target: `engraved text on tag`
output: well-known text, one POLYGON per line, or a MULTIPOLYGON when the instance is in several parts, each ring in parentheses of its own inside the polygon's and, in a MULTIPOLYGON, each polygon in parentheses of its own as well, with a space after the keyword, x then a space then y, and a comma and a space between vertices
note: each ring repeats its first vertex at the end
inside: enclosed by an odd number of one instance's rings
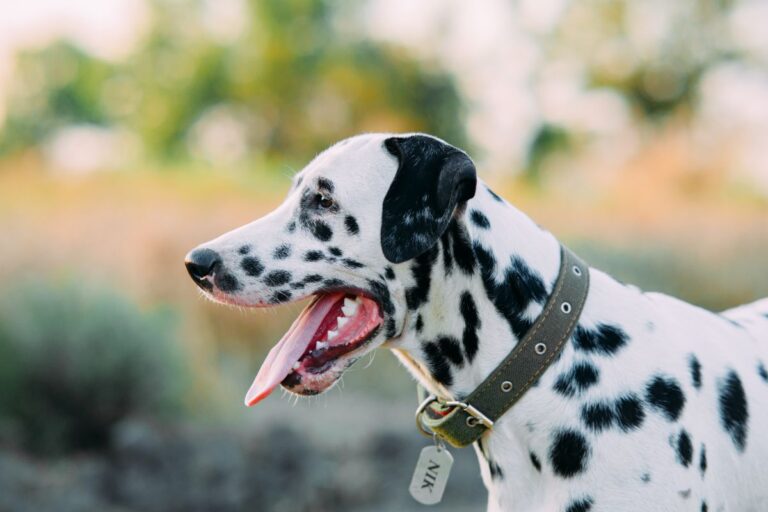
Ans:
POLYGON ((421 451, 409 488, 410 493, 416 501, 426 505, 436 504, 440 502, 445 489, 453 462, 453 457, 444 447, 436 446, 428 446, 421 451))

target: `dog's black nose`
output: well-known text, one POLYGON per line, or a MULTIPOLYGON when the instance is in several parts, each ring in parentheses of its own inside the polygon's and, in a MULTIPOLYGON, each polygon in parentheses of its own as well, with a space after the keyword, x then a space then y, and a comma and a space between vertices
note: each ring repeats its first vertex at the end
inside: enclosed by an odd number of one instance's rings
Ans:
POLYGON ((222 261, 220 256, 217 252, 210 249, 205 248, 191 251, 185 258, 185 265, 191 277, 199 284, 205 278, 213 275, 217 267, 220 267, 222 261))

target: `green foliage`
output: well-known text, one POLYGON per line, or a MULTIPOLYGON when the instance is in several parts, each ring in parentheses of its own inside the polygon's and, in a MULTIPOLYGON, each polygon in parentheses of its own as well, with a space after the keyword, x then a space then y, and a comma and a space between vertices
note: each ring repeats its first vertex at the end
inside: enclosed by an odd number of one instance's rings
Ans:
POLYGON ((180 409, 184 380, 183 365, 180 352, 173 339, 168 315, 142 313, 130 302, 112 292, 70 283, 61 285, 32 281, 18 284, 5 292, 0 304, 0 420, 17 428, 26 448, 39 453, 57 453, 72 450, 98 448, 107 445, 113 426, 124 417, 135 414, 163 414, 180 409))

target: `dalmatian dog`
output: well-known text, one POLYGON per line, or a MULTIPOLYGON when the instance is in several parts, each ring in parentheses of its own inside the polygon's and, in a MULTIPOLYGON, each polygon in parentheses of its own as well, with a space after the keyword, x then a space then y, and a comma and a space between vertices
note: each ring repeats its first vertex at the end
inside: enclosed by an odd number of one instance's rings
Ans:
MULTIPOLYGON (((244 400, 250 407, 269 395, 278 385, 297 395, 315 395, 332 387, 351 364, 378 347, 391 348, 418 381, 430 391, 451 400, 468 396, 505 358, 542 311, 558 274, 561 254, 559 242, 481 182, 468 155, 438 138, 422 134, 363 134, 341 141, 320 154, 296 176, 284 202, 270 214, 202 245, 187 254, 186 265, 195 283, 214 301, 246 307, 272 306, 310 298, 310 302, 266 358, 244 400)), ((646 293, 591 267, 590 288, 579 322, 561 353, 534 385, 475 445, 491 511, 548 512, 655 511, 735 512, 768 511, 768 299, 717 314, 658 293, 646 293)))

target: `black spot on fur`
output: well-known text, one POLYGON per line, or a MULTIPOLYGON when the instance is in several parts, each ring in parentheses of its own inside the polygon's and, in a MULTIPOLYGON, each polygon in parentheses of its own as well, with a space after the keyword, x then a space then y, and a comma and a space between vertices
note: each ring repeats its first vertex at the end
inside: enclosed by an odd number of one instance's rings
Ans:
POLYGON ((699 468, 702 478, 704 477, 707 467, 706 446, 702 443, 700 450, 699 468))
POLYGON ((447 386, 453 385, 453 377, 449 363, 443 355, 438 345, 433 342, 428 342, 423 345, 423 351, 432 376, 439 382, 447 386))
POLYGON ((323 255, 322 251, 316 250, 312 250, 307 252, 304 254, 304 261, 311 262, 319 261, 320 260, 324 259, 324 255, 323 255))
POLYGON ((730 436, 738 451, 743 452, 745 448, 748 428, 747 423, 749 414, 746 396, 741 380, 737 374, 733 371, 729 371, 725 378, 720 384, 719 389, 719 407, 722 426, 730 436))
POLYGON ((327 191, 328 192, 334 192, 334 185, 332 181, 326 178, 322 177, 321 176, 318 180, 318 187, 327 191))
POLYGON ((660 412, 670 421, 676 421, 680 415, 685 403, 685 398, 681 388, 677 381, 673 378, 661 376, 656 376, 646 385, 646 400, 649 404, 660 412))
POLYGON ((335 278, 330 278, 323 281, 323 285, 326 287, 333 288, 340 287, 344 285, 344 283, 342 280, 335 278))
POLYGON ((593 503, 593 499, 590 497, 585 497, 580 499, 573 501, 566 507, 565 512, 588 512, 591 510, 593 503))
POLYGON ((310 274, 306 276, 305 276, 303 280, 304 283, 314 283, 322 281, 323 277, 321 275, 317 274, 310 274))
POLYGON ((291 253, 291 245, 284 244, 279 246, 274 250, 273 255, 274 258, 279 260, 288 258, 291 253))
POLYGON ((539 472, 541 472, 541 463, 537 456, 532 452, 529 452, 529 454, 530 460, 535 469, 539 472))
POLYGON ((364 265, 358 261, 350 258, 345 258, 341 261, 346 267, 355 269, 364 267, 364 265))
POLYGON ((641 400, 634 394, 629 394, 618 399, 614 405, 617 423, 621 429, 625 432, 639 428, 642 424, 645 418, 645 414, 641 400))
POLYGON ((319 240, 325 242, 329 241, 333 237, 333 232, 329 225, 321 220, 315 220, 309 223, 309 228, 314 237, 319 240))
POLYGON ((393 337, 396 331, 396 324, 394 319, 392 318, 388 318, 386 322, 386 336, 389 338, 393 337))
POLYGON ((245 257, 241 262, 241 267, 245 272, 248 276, 255 277, 259 277, 263 273, 264 269, 263 265, 258 258, 254 257, 245 257))
POLYGON ((688 489, 678 491, 678 494, 681 498, 686 499, 690 498, 691 494, 691 490, 690 488, 688 489))
POLYGON ((693 452, 693 448, 690 436, 684 429, 679 434, 675 448, 678 462, 685 467, 689 466, 692 460, 693 452))
POLYGON ((438 250, 437 245, 433 247, 415 258, 411 268, 412 275, 415 281, 415 285, 406 290, 406 302, 409 309, 413 310, 417 309, 427 300, 431 283, 431 275, 432 269, 437 257, 438 250))
POLYGON ((493 198, 495 200, 502 203, 505 201, 493 191, 490 188, 486 187, 486 189, 493 198))
POLYGON ((464 359, 459 342, 456 338, 449 336, 443 336, 438 339, 437 342, 441 352, 450 362, 457 366, 462 367, 464 363, 464 359))
POLYGON ((418 334, 422 331, 423 327, 423 319, 421 314, 418 314, 416 319, 415 328, 418 334))
POLYGON ((702 501, 701 508, 701 512, 708 512, 708 507, 706 501, 702 501))
POLYGON ((359 232, 359 226, 356 220, 356 218, 350 215, 347 215, 344 220, 345 225, 347 232, 351 235, 357 235, 359 232))
POLYGON ((476 305, 470 292, 466 291, 461 295, 460 306, 460 311, 464 319, 465 325, 462 338, 462 341, 467 358, 471 364, 477 352, 479 345, 479 340, 477 332, 481 325, 476 305))
POLYGON ((503 479, 504 474, 500 466, 496 462, 492 460, 488 460, 488 464, 490 473, 491 474, 491 478, 495 480, 499 479, 503 479))
POLYGON ((599 373, 597 368, 589 362, 584 361, 576 363, 571 370, 558 376, 554 385, 554 390, 566 397, 572 397, 580 394, 587 389, 598 382, 599 378, 599 373))
POLYGON ((454 220, 452 220, 447 231, 451 241, 451 251, 457 266, 466 274, 471 275, 474 273, 475 263, 475 256, 468 232, 454 220))
POLYGON ((249 245, 243 245, 238 249, 238 253, 242 255, 245 255, 249 253, 251 249, 251 246, 249 245))
POLYGON ((295 221, 291 221, 287 226, 287 228, 286 228, 289 233, 293 233, 295 231, 296 227, 296 223, 295 221))
POLYGON ((305 287, 305 283, 301 282, 294 282, 290 284, 290 287, 295 290, 303 289, 305 287))
POLYGON ((573 339, 575 347, 580 350, 587 352, 592 352, 604 355, 612 355, 625 345, 630 337, 623 330, 616 326, 604 324, 599 324, 594 328, 590 329, 581 326, 577 326, 574 332, 573 339))
POLYGON ((595 432, 600 432, 611 427, 615 419, 612 407, 608 404, 603 402, 595 402, 583 406, 581 414, 582 420, 586 426, 595 432))
POLYGON ((473 224, 480 228, 485 229, 490 229, 490 223, 487 217, 481 212, 477 210, 471 210, 470 214, 470 218, 473 224))
POLYGON ((448 276, 452 274, 453 266, 453 259, 451 247, 450 233, 447 229, 440 237, 440 249, 442 256, 443 260, 443 264, 445 275, 448 276))
POLYGON ((762 380, 768 383, 768 371, 762 362, 759 362, 757 366, 757 371, 762 380))
POLYGON ((339 257, 341 257, 343 254, 342 250, 339 248, 334 246, 332 247, 331 247, 327 250, 333 255, 339 257))
POLYGON ((291 299, 292 295, 290 291, 286 290, 280 290, 275 292, 269 302, 276 303, 287 301, 291 299))
POLYGON ((221 272, 216 272, 214 276, 214 282, 217 287, 222 291, 228 293, 238 291, 241 287, 239 280, 232 274, 226 271, 221 272))
POLYGON ((384 282, 373 280, 367 280, 369 291, 373 296, 374 298, 378 300, 385 314, 391 317, 395 312, 395 308, 390 295, 388 288, 384 282))
POLYGON ((701 389, 701 365, 695 355, 691 354, 689 357, 689 368, 691 376, 692 382, 693 387, 697 389, 701 389))
POLYGON ((582 434, 573 430, 568 429, 558 431, 554 437, 552 446, 550 447, 549 456, 555 474, 564 478, 570 478, 584 471, 586 467, 590 451, 589 445, 582 434))
POLYGON ((395 279, 395 275, 394 271, 391 266, 390 268, 388 265, 385 269, 385 278, 388 280, 393 280, 395 279))
POLYGON ((279 286, 287 283, 291 280, 291 276, 290 272, 282 270, 278 270, 268 273, 264 278, 264 283, 268 286, 274 287, 275 286, 279 286))
POLYGON ((643 473, 640 478, 643 483, 648 483, 651 481, 651 477, 650 473, 646 473, 648 472, 644 473, 643 473))
POLYGON ((521 339, 532 325, 532 321, 522 316, 532 301, 541 304, 547 299, 547 291, 544 283, 540 275, 529 267, 518 257, 511 257, 510 266, 506 268, 501 282, 496 281, 496 260, 493 254, 478 243, 474 243, 474 251, 479 265, 484 286, 488 297, 502 316, 508 321, 513 332, 517 338, 521 339))

